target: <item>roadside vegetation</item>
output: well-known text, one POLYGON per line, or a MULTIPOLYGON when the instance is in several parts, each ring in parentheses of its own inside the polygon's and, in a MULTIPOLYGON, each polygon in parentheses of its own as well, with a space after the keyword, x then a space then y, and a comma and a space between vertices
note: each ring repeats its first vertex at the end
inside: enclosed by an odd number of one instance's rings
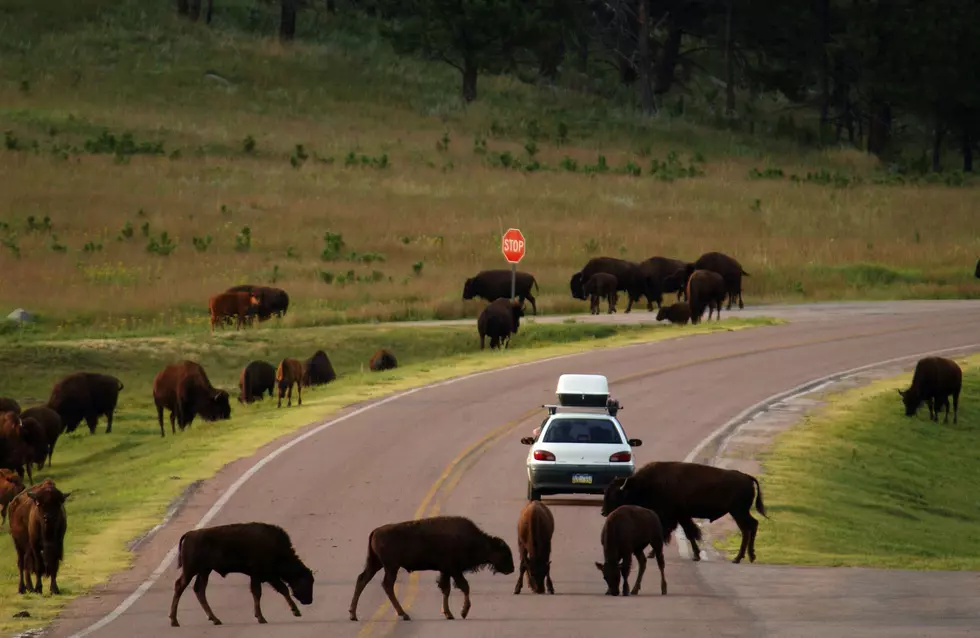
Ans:
MULTIPOLYGON (((912 569, 980 570, 980 514, 976 489, 980 476, 975 452, 980 444, 980 432, 976 418, 980 401, 980 356, 956 359, 964 371, 958 423, 932 422, 924 404, 915 418, 906 417, 897 390, 909 387, 911 373, 832 396, 828 406, 780 435, 763 459, 760 480, 771 521, 761 517, 756 546, 760 563, 912 569)), ((741 540, 737 532, 720 545, 733 556, 741 540)))

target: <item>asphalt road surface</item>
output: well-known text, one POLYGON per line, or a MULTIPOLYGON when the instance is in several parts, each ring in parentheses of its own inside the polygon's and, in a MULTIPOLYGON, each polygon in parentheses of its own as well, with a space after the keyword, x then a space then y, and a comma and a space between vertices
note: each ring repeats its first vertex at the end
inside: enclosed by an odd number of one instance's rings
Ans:
MULTIPOLYGON (((481 637, 656 635, 713 636, 957 636, 980 630, 980 601, 975 574, 780 567, 712 560, 695 563, 679 555, 676 542, 667 547, 668 596, 660 596, 655 562, 651 561, 639 597, 608 597, 594 562, 601 559, 598 498, 546 498, 557 518, 551 569, 557 595, 512 594, 517 577, 480 572, 469 577, 473 607, 467 620, 458 619, 463 596, 454 588, 450 602, 456 621, 442 618, 435 573, 399 574, 397 593, 413 621, 396 620, 376 575, 360 599, 358 623, 347 619, 355 578, 363 567, 369 531, 381 524, 448 512, 470 517, 487 532, 503 537, 516 553, 516 519, 526 500, 525 446, 519 443, 546 415, 540 404, 554 401, 555 382, 561 373, 602 373, 609 377, 613 395, 625 405, 620 416, 629 435, 645 441, 635 452, 638 466, 652 460, 681 460, 721 424, 756 402, 818 377, 891 358, 980 343, 980 302, 912 302, 745 309, 724 316, 777 315, 793 320, 787 325, 688 337, 543 361, 421 390, 359 412, 312 435, 261 467, 216 511, 211 508, 248 469, 299 432, 229 466, 195 492, 172 520, 140 547, 135 565, 98 591, 69 605, 47 635, 117 637, 186 636, 278 637, 454 636, 481 637), (267 626, 255 623, 246 576, 210 577, 209 603, 225 626, 211 626, 189 587, 180 601, 180 629, 169 627, 168 614, 177 568, 171 561, 155 581, 147 582, 182 533, 194 527, 211 510, 209 525, 257 520, 281 523, 316 576, 314 604, 294 619, 280 596, 265 586, 262 601, 267 626), (90 631, 142 585, 142 593, 122 613, 90 631)), ((650 320, 646 310, 613 320, 650 320)))

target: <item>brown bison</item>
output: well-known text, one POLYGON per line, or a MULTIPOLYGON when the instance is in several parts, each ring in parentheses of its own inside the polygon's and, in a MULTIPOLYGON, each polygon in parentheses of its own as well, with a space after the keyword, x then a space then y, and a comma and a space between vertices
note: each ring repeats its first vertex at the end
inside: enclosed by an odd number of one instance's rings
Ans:
POLYGON ((676 293, 678 302, 684 296, 686 300, 685 285, 669 277, 686 266, 686 261, 658 256, 654 256, 640 263, 640 268, 646 279, 648 287, 646 293, 648 311, 652 311, 654 301, 660 309, 662 307, 663 295, 672 292, 676 293))
POLYGON ((296 384, 298 395, 298 405, 302 405, 302 385, 303 367, 299 360, 292 358, 284 358, 280 363, 276 371, 276 381, 278 392, 278 402, 277 407, 281 409, 281 400, 288 391, 287 403, 287 407, 291 406, 292 387, 296 384))
POLYGON ((165 408, 170 411, 170 421, 173 435, 176 433, 175 421, 182 431, 199 415, 207 421, 229 420, 231 412, 229 395, 226 391, 214 388, 202 366, 190 360, 185 360, 167 366, 156 375, 153 384, 153 397, 158 416, 161 436, 165 436, 163 421, 163 412, 165 408))
POLYGON ((682 325, 687 323, 691 318, 691 310, 689 304, 685 302, 678 302, 666 307, 661 307, 658 311, 656 318, 658 322, 665 319, 674 324, 682 325))
POLYGON ((450 579, 465 596, 460 616, 465 619, 471 606, 469 585, 464 576, 465 572, 474 572, 488 566, 493 573, 508 575, 514 572, 513 556, 510 547, 500 538, 486 534, 472 520, 457 516, 439 516, 423 519, 383 525, 370 532, 365 568, 357 579, 349 612, 351 621, 357 621, 356 610, 361 592, 379 570, 385 570, 382 586, 397 614, 404 620, 411 620, 395 596, 394 586, 399 568, 409 572, 422 571, 439 571, 438 586, 443 595, 442 610, 447 619, 454 619, 449 607, 450 579))
POLYGON ((54 595, 61 594, 56 579, 63 556, 65 535, 67 527, 67 515, 64 505, 72 492, 62 493, 51 479, 45 479, 42 483, 22 492, 11 500, 8 510, 10 531, 17 554, 17 564, 20 576, 18 593, 23 594, 29 592, 42 593, 42 576, 50 576, 50 592, 54 595), (35 574, 35 583, 31 582, 31 573, 35 574))
POLYGON ((485 337, 490 336, 490 349, 498 349, 503 342, 508 349, 511 335, 517 333, 521 317, 525 315, 523 308, 517 300, 505 299, 499 299, 487 305, 478 317, 477 325, 480 338, 480 350, 485 349, 485 337))
POLYGON ((697 270, 706 270, 717 273, 723 277, 728 302, 726 310, 730 310, 733 302, 737 297, 739 309, 744 308, 742 297, 741 277, 750 276, 735 259, 719 252, 707 252, 699 257, 695 262, 686 264, 682 269, 683 273, 680 277, 686 280, 697 270))
POLYGON ((111 433, 114 414, 118 401, 119 393, 125 388, 119 379, 110 375, 88 372, 79 372, 64 377, 55 384, 46 405, 58 413, 68 433, 73 432, 83 419, 92 435, 95 431, 99 417, 104 415, 107 419, 106 434, 111 433))
POLYGON ((605 490, 601 514, 607 516, 621 505, 636 505, 653 510, 660 519, 667 544, 678 525, 682 528, 691 545, 694 561, 701 560, 697 543, 702 537, 700 529, 694 522, 694 518, 708 519, 712 522, 729 513, 737 524, 742 534, 742 544, 733 563, 740 563, 748 547, 750 561, 755 561, 755 537, 759 522, 749 513, 754 500, 758 513, 766 516, 761 487, 755 477, 736 470, 719 468, 702 464, 682 462, 651 462, 641 468, 631 477, 614 479, 605 490))
POLYGON ((517 527, 518 534, 519 574, 513 594, 520 594, 526 573, 528 585, 534 593, 543 594, 547 585, 548 594, 555 594, 550 572, 551 545, 554 529, 554 518, 549 508, 539 501, 534 500, 527 503, 520 514, 517 527))
POLYGON ((622 505, 610 513, 606 518, 601 534, 601 543, 603 547, 604 563, 594 563, 602 574, 607 584, 607 595, 616 596, 619 592, 619 578, 622 577, 622 596, 638 595, 647 562, 642 550, 648 545, 651 545, 651 556, 656 559, 661 575, 661 593, 666 596, 667 586, 664 573, 665 565, 663 549, 665 545, 662 526, 656 513, 647 508, 630 505, 622 505), (639 567, 636 581, 631 592, 628 583, 632 556, 636 557, 639 567))
POLYGON ((687 290, 692 324, 699 324, 706 308, 709 312, 709 322, 713 312, 717 312, 716 321, 720 321, 721 307, 726 295, 724 281, 720 275, 714 272, 706 270, 696 270, 691 276, 687 283, 687 290))
POLYGON ((177 612, 180 597, 193 578, 194 591, 209 620, 215 625, 223 624, 214 614, 206 598, 206 590, 210 573, 214 571, 223 578, 230 573, 239 573, 250 577, 250 588, 253 599, 255 617, 260 624, 267 623, 260 608, 261 586, 265 582, 285 598, 294 616, 301 617, 300 611, 290 596, 289 590, 302 605, 311 605, 313 597, 314 574, 296 554, 289 536, 281 527, 261 522, 248 522, 223 525, 189 531, 179 538, 177 565, 182 571, 175 581, 170 614, 171 626, 178 627, 177 612))
POLYGON ((397 368, 397 360, 393 354, 387 349, 380 349, 375 352, 369 362, 369 368, 373 371, 383 371, 397 368))
POLYGON ((305 361, 302 381, 303 387, 317 386, 326 384, 335 380, 337 376, 327 355, 323 350, 317 350, 314 355, 305 361))
POLYGON ((588 261, 584 268, 573 275, 570 281, 571 294, 574 298, 587 300, 583 285, 597 272, 604 272, 614 275, 617 280, 617 290, 625 291, 629 297, 625 313, 629 313, 634 303, 646 294, 651 285, 647 276, 639 264, 621 259, 609 257, 597 257, 588 261))
POLYGON ((598 272, 591 277, 583 286, 582 290, 590 299, 590 314, 599 314, 599 306, 601 298, 607 300, 609 314, 616 312, 616 304, 618 299, 617 288, 618 284, 615 276, 608 273, 598 272))
MULTIPOLYGON (((462 298, 468 301, 478 296, 490 302, 500 299, 511 299, 511 270, 502 269, 498 270, 485 270, 468 279, 464 283, 462 298)), ((531 293, 532 286, 538 290, 538 285, 533 275, 529 273, 518 271, 515 278, 515 296, 523 306, 526 300, 531 302, 534 315, 536 315, 535 299, 531 293)))
POLYGON ((31 438, 35 433, 36 429, 25 430, 21 417, 13 412, 2 412, 0 416, 0 468, 14 471, 23 478, 25 471, 31 483, 33 483, 31 438))
POLYGON ((13 499, 26 488, 21 477, 15 471, 8 469, 0 469, 0 527, 6 520, 8 512, 8 506, 13 499))
POLYGON ((266 391, 271 398, 274 394, 276 379, 276 368, 265 361, 255 360, 244 367, 240 375, 239 386, 240 391, 238 401, 243 404, 248 404, 263 399, 266 391))
POLYGON ((944 423, 948 423, 950 407, 949 396, 953 397, 954 425, 957 421, 959 398, 962 386, 962 370, 956 362, 943 357, 929 356, 918 361, 914 370, 911 386, 905 391, 899 390, 905 409, 906 416, 914 416, 923 400, 929 408, 930 419, 937 422, 940 409, 945 406, 945 414, 944 423))
POLYGON ((223 324, 226 317, 232 317, 236 319, 236 329, 241 329, 249 316, 257 311, 259 304, 259 300, 253 293, 241 292, 232 292, 228 293, 220 293, 209 297, 210 328, 213 335, 215 325, 219 322, 223 324))
POLYGON ((281 288, 246 284, 232 287, 224 292, 229 293, 243 292, 253 294, 258 300, 257 307, 247 317, 249 324, 255 316, 261 321, 265 321, 275 315, 281 318, 286 314, 289 304, 289 295, 281 288))
MULTIPOLYGON (((57 412, 46 406, 42 405, 29 408, 23 411, 21 415, 23 419, 33 418, 40 424, 43 431, 43 437, 47 448, 46 457, 49 466, 52 462, 53 452, 57 441, 64 430, 64 426, 61 418, 57 412)), ((43 469, 45 463, 43 458, 38 465, 39 469, 43 469)))
POLYGON ((21 414, 21 407, 17 401, 11 398, 4 397, 0 397, 0 413, 5 412, 12 412, 16 414, 21 414))
MULTIPOLYGON (((20 435, 25 447, 25 462, 29 470, 31 465, 40 469, 43 465, 47 457, 48 451, 48 445, 46 433, 44 427, 36 418, 29 416, 24 416, 22 412, 21 417, 21 430, 20 435)), ((33 483, 32 474, 29 471, 29 476, 33 483)))

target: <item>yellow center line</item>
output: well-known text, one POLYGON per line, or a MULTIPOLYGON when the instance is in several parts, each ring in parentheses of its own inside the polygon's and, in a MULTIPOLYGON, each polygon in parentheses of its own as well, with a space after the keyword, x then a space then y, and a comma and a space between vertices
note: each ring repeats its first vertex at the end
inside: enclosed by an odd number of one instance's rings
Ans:
MULTIPOLYGON (((466 470, 474 464, 481 453, 541 411, 539 406, 489 432, 461 452, 446 468, 437 480, 431 485, 412 517, 416 520, 438 515, 442 506, 461 479, 466 470)), ((619 377, 610 381, 610 386, 698 365, 764 353, 822 344, 904 332, 925 328, 927 324, 921 323, 906 327, 866 332, 852 335, 829 337, 800 341, 779 346, 754 348, 723 355, 705 357, 653 368, 619 377)), ((358 634, 358 638, 368 638, 379 621, 386 619, 398 620, 389 601, 384 600, 358 634)), ((396 594, 407 612, 417 595, 420 572, 414 572, 409 577, 404 598, 402 598, 396 583, 396 594)), ((390 623, 383 627, 389 631, 381 631, 381 637, 393 630, 397 623, 390 623)))

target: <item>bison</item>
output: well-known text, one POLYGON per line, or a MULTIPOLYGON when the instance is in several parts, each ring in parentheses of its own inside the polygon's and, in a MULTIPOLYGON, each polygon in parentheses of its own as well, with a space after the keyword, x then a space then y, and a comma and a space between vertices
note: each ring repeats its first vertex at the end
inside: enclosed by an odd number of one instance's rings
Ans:
POLYGON ((258 311, 259 301, 255 294, 244 292, 217 293, 209 298, 210 328, 213 335, 215 325, 224 321, 227 316, 237 318, 236 329, 242 329, 248 316, 258 311))
POLYGON ((699 324, 706 308, 709 312, 708 320, 710 320, 713 312, 717 312, 716 320, 720 321, 721 307, 726 295, 724 279, 717 273, 706 270, 696 270, 691 276, 687 283, 687 290, 692 324, 699 324))
POLYGON ((742 298, 741 277, 750 276, 735 259, 719 252, 707 252, 700 256, 695 262, 686 264, 682 269, 684 273, 683 278, 688 280, 695 270, 706 270, 717 273, 723 277, 728 302, 726 310, 730 310, 733 302, 737 297, 740 310, 745 307, 742 298))
POLYGON ((490 336, 490 349, 498 349, 503 342, 508 349, 511 335, 517 333, 520 321, 520 317, 524 316, 523 308, 517 300, 505 299, 499 299, 487 305, 478 317, 477 325, 480 338, 480 350, 485 349, 485 337, 490 336))
POLYGON ((16 414, 20 414, 22 410, 21 411, 21 407, 17 401, 11 398, 4 397, 0 397, 0 413, 5 412, 12 412, 16 414))
MULTIPOLYGON (((44 427, 38 419, 30 416, 24 416, 22 412, 21 417, 21 430, 20 435, 25 447, 25 462, 29 471, 31 465, 35 466, 39 469, 43 466, 48 454, 48 445, 46 433, 44 427)), ((28 472, 32 482, 32 473, 28 472)))
POLYGON ((223 525, 188 531, 179 538, 177 565, 182 571, 175 581, 170 614, 171 626, 178 627, 177 612, 180 597, 192 579, 195 579, 194 591, 209 620, 215 625, 222 624, 212 611, 205 596, 210 573, 214 571, 223 578, 230 573, 239 573, 250 577, 250 588, 253 599, 255 617, 260 624, 267 623, 260 608, 261 586, 266 583, 284 597, 294 616, 301 617, 300 611, 290 596, 289 590, 304 605, 311 605, 313 597, 314 574, 296 554, 289 536, 280 526, 256 522, 223 525))
POLYGON ((278 393, 278 401, 277 408, 281 408, 281 400, 288 391, 287 403, 287 407, 291 407, 291 398, 293 385, 297 386, 298 398, 298 405, 302 406, 302 385, 303 367, 299 360, 287 357, 281 361, 276 371, 276 381, 278 393))
POLYGON ((0 469, 0 527, 6 521, 9 503, 26 488, 21 477, 15 471, 8 469, 0 469))
POLYGON ((25 430, 21 417, 13 412, 2 412, 0 416, 0 468, 14 471, 23 478, 25 471, 29 479, 33 484, 31 436, 37 431, 35 429, 25 430))
POLYGON ((956 362, 943 357, 929 356, 918 361, 914 370, 911 386, 906 391, 898 390, 904 404, 906 416, 914 416, 923 401, 928 405, 931 420, 937 422, 941 407, 946 407, 944 423, 948 423, 950 406, 948 397, 952 394, 955 425, 957 422, 959 398, 962 386, 962 370, 956 362))
POLYGON ((156 375, 153 384, 153 397, 158 416, 161 437, 165 436, 163 421, 163 412, 165 408, 169 410, 172 433, 176 434, 175 421, 182 431, 199 415, 207 421, 229 420, 231 412, 229 394, 225 391, 213 387, 202 366, 190 360, 184 360, 167 366, 156 375))
POLYGON ((678 302, 684 296, 686 300, 685 285, 669 277, 686 266, 686 261, 658 256, 654 256, 640 263, 640 268, 646 278, 647 284, 647 310, 651 312, 655 301, 659 310, 662 306, 663 294, 672 292, 676 293, 678 302))
POLYGON ((719 468, 702 464, 682 462, 651 462, 641 468, 632 477, 615 479, 606 487, 601 513, 605 517, 622 505, 636 505, 653 510, 658 516, 663 527, 665 543, 669 543, 672 534, 678 525, 682 528, 691 545, 694 561, 701 560, 697 543, 702 537, 699 527, 693 522, 693 518, 708 519, 712 522, 729 513, 737 524, 742 535, 741 547, 733 563, 740 563, 748 547, 750 561, 755 561, 755 537, 759 522, 750 513, 753 500, 759 513, 766 517, 761 488, 755 477, 736 470, 719 468))
POLYGON ((614 275, 617 280, 617 290, 627 291, 628 303, 624 313, 629 313, 634 303, 643 296, 647 294, 650 284, 648 278, 639 264, 625 260, 609 257, 597 257, 588 261, 584 268, 573 275, 570 281, 571 294, 574 298, 587 300, 583 285, 597 272, 603 272, 614 275))
POLYGON ((380 349, 375 352, 369 362, 369 368, 373 371, 383 371, 397 368, 397 361, 394 355, 387 349, 380 349))
POLYGON ((549 594, 555 594, 550 572, 551 543, 554 531, 554 518, 549 508, 538 500, 527 502, 520 514, 517 527, 518 534, 519 574, 513 594, 520 594, 526 573, 529 588, 537 594, 544 594, 546 585, 549 594))
MULTIPOLYGON (((57 441, 64 430, 64 426, 61 418, 57 412, 46 406, 42 405, 29 408, 23 411, 21 415, 24 420, 31 418, 36 420, 41 426, 47 450, 46 457, 49 466, 52 462, 53 452, 57 441)), ((43 469, 45 463, 43 459, 38 464, 39 469, 43 469)))
MULTIPOLYGON (((485 270, 478 273, 464 282, 462 298, 468 301, 478 296, 491 302, 501 299, 511 299, 511 270, 502 269, 498 270, 485 270)), ((532 286, 538 290, 538 285, 533 275, 529 273, 518 271, 515 278, 515 289, 514 296, 524 305, 526 300, 531 302, 534 315, 536 315, 536 308, 535 299, 531 293, 532 286)))
POLYGON ((649 544, 651 547, 651 557, 655 557, 661 574, 661 593, 666 596, 667 586, 664 573, 665 563, 663 550, 665 543, 661 523, 656 513, 648 508, 630 505, 622 505, 610 513, 606 518, 601 534, 601 543, 603 547, 604 563, 594 563, 602 574, 607 584, 607 595, 616 596, 619 592, 618 586, 620 574, 622 578, 622 596, 638 595, 647 562, 642 550, 649 544), (631 567, 631 556, 635 556, 639 565, 637 577, 631 592, 628 585, 628 578, 631 567))
POLYGON ((72 492, 62 493, 51 479, 46 479, 41 483, 18 494, 10 503, 8 510, 10 532, 17 552, 17 564, 20 576, 18 593, 24 594, 30 591, 42 594, 42 576, 50 576, 50 592, 54 595, 61 594, 57 582, 58 569, 63 558, 64 540, 67 527, 67 515, 64 505, 72 492), (32 572, 35 576, 35 583, 30 582, 32 572))
POLYGON ((46 405, 58 413, 68 433, 72 433, 83 419, 86 423, 90 432, 94 434, 99 417, 104 415, 107 419, 106 434, 111 433, 114 414, 118 401, 119 394, 124 388, 122 382, 114 376, 89 372, 79 372, 64 377, 55 384, 46 405))
POLYGON ((336 374, 328 357, 323 350, 317 350, 314 355, 305 361, 302 382, 303 387, 324 385, 333 381, 337 378, 336 374))
POLYGON ((980 279, 980 260, 979 258, 975 267, 975 274, 974 272, 975 278, 976 278, 980 279))
POLYGON ((460 616, 465 620, 471 607, 469 585, 464 576, 465 572, 474 572, 487 567, 494 573, 508 575, 514 572, 513 554, 507 543, 500 538, 486 534, 471 520, 458 516, 438 516, 428 518, 384 525, 375 529, 370 533, 365 567, 357 579, 349 612, 351 621, 357 621, 356 610, 361 592, 379 570, 385 570, 382 586, 397 614, 405 620, 411 620, 395 596, 394 586, 399 568, 409 572, 422 571, 439 571, 438 586, 443 595, 442 611, 447 619, 454 619, 449 607, 450 578, 465 597, 460 616))
POLYGON ((659 322, 665 319, 673 324, 680 325, 686 324, 691 318, 691 309, 689 304, 685 302, 677 302, 669 306, 660 308, 655 319, 659 322))
POLYGON ((251 362, 244 367, 240 375, 239 386, 240 391, 238 401, 243 404, 248 404, 263 399, 266 392, 272 397, 274 393, 276 378, 276 368, 264 361, 257 360, 251 362))
POLYGON ((252 319, 257 316, 260 321, 265 321, 275 315, 281 318, 287 313, 289 302, 289 295, 281 288, 271 287, 247 284, 232 287, 224 292, 229 293, 245 292, 257 297, 258 303, 253 312, 248 315, 247 320, 251 323, 252 319))
POLYGON ((616 311, 615 307, 618 299, 617 288, 618 284, 615 276, 608 273, 597 272, 583 285, 582 292, 590 298, 590 314, 599 314, 599 307, 600 299, 606 299, 608 306, 608 313, 610 314, 616 311))

